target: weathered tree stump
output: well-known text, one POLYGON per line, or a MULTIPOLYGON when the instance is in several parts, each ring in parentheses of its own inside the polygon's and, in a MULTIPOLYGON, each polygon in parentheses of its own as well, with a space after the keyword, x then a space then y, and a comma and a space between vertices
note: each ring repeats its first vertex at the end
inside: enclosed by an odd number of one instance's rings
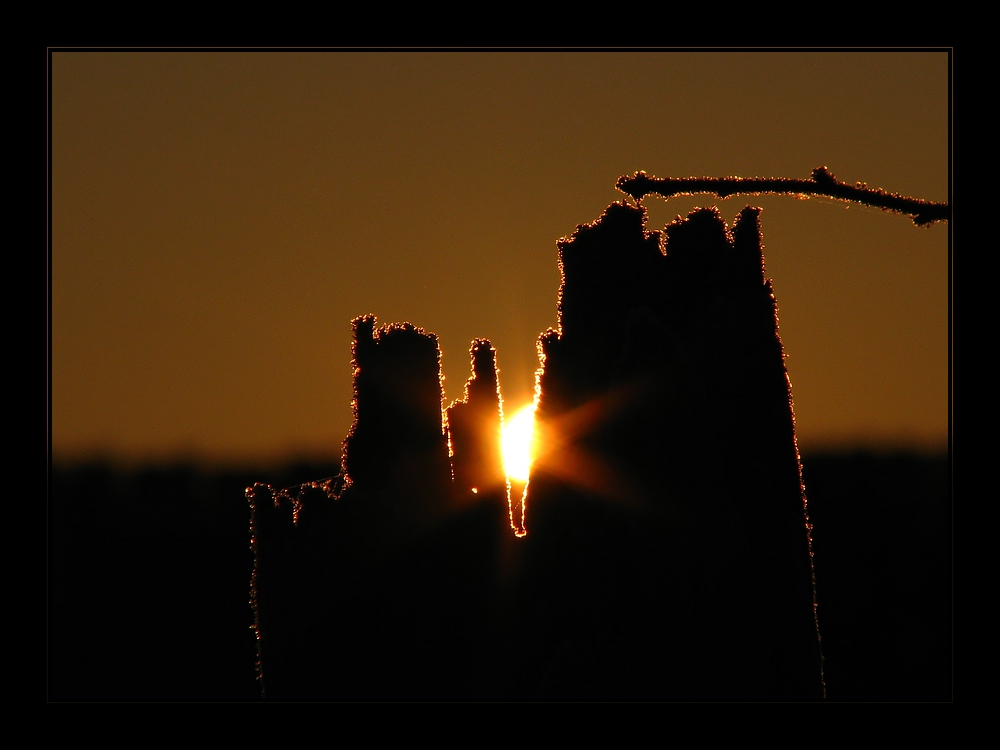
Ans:
POLYGON ((560 242, 559 330, 543 334, 538 416, 542 448, 527 488, 527 537, 515 540, 508 524, 507 493, 499 450, 500 404, 495 352, 485 339, 472 344, 473 371, 463 400, 449 408, 444 426, 437 338, 406 324, 377 329, 371 315, 354 321, 355 425, 345 443, 344 468, 350 484, 341 494, 306 493, 297 507, 297 521, 263 489, 252 498, 256 551, 255 594, 266 696, 281 700, 810 700, 822 698, 821 660, 815 616, 810 545, 789 389, 770 284, 764 277, 757 209, 744 209, 730 232, 715 209, 700 210, 658 232, 646 232, 644 209, 615 202, 598 221, 560 242))

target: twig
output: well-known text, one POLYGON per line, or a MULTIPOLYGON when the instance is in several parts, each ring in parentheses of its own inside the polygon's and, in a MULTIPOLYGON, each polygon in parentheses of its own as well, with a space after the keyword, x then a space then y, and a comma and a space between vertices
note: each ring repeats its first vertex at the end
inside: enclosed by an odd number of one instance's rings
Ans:
POLYGON ((666 198, 678 195, 690 195, 702 193, 715 193, 720 199, 739 194, 785 194, 816 195, 849 201, 911 216, 916 225, 929 225, 939 221, 948 221, 952 214, 948 203, 938 203, 902 196, 879 189, 869 189, 863 182, 852 185, 840 182, 824 166, 813 169, 811 181, 786 178, 747 178, 735 177, 713 178, 657 178, 640 171, 631 176, 621 176, 615 186, 638 201, 650 193, 666 198))

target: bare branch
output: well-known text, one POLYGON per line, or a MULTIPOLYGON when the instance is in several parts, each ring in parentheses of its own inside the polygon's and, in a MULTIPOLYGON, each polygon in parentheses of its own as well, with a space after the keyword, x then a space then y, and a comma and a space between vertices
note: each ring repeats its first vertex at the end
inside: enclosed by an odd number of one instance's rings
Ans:
POLYGON ((689 195, 711 193, 723 198, 739 194, 755 195, 777 194, 818 195, 875 207, 888 211, 910 215, 916 225, 929 225, 939 221, 948 221, 952 214, 948 203, 936 203, 903 196, 877 189, 869 189, 863 182, 850 185, 838 181, 826 167, 818 167, 812 171, 812 180, 781 178, 747 178, 735 177, 713 178, 657 178, 640 171, 631 176, 621 176, 615 186, 638 201, 647 195, 652 194, 667 198, 677 195, 689 195))

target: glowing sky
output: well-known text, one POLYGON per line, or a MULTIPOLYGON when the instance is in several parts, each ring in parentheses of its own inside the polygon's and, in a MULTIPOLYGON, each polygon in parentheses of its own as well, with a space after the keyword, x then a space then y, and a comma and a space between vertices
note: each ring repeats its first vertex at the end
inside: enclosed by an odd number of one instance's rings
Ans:
MULTIPOLYGON (((273 460, 297 453, 335 457, 351 422, 350 319, 370 311, 383 323, 406 320, 440 335, 448 399, 461 397, 473 337, 488 337, 497 348, 501 386, 511 411, 531 400, 537 335, 556 322, 556 241, 621 197, 613 187, 618 176, 641 169, 659 176, 807 176, 822 164, 842 179, 934 201, 948 200, 948 55, 942 52, 660 53, 55 52, 52 56, 52 442, 55 459, 94 455, 146 459, 273 460)), ((747 202, 761 206, 768 276, 774 281, 802 451, 834 445, 943 445, 947 435, 947 225, 916 229, 908 218, 822 199, 697 197, 647 201, 652 229, 697 206, 717 204, 729 222, 747 202)))

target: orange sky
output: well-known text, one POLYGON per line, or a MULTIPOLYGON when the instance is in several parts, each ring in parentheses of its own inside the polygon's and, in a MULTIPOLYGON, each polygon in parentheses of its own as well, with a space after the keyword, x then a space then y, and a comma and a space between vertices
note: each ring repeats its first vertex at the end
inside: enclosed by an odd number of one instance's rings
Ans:
MULTIPOLYGON (((440 335, 448 399, 461 397, 473 337, 488 337, 498 349, 501 386, 510 409, 531 400, 537 334, 556 323, 556 241, 618 198, 615 179, 640 169, 659 176, 809 176, 812 167, 827 165, 839 178, 933 201, 948 200, 948 54, 941 52, 889 53, 355 53, 54 52, 52 56, 52 445, 55 460, 98 455, 122 459, 278 460, 296 453, 335 458, 351 421, 350 319, 370 311, 384 323, 406 320, 440 335)), ((761 206, 768 276, 774 281, 802 452, 840 445, 943 447, 947 437, 947 224, 917 229, 908 218, 825 199, 700 197, 646 200, 652 229, 699 205, 718 205, 729 222, 747 202, 761 206)))

